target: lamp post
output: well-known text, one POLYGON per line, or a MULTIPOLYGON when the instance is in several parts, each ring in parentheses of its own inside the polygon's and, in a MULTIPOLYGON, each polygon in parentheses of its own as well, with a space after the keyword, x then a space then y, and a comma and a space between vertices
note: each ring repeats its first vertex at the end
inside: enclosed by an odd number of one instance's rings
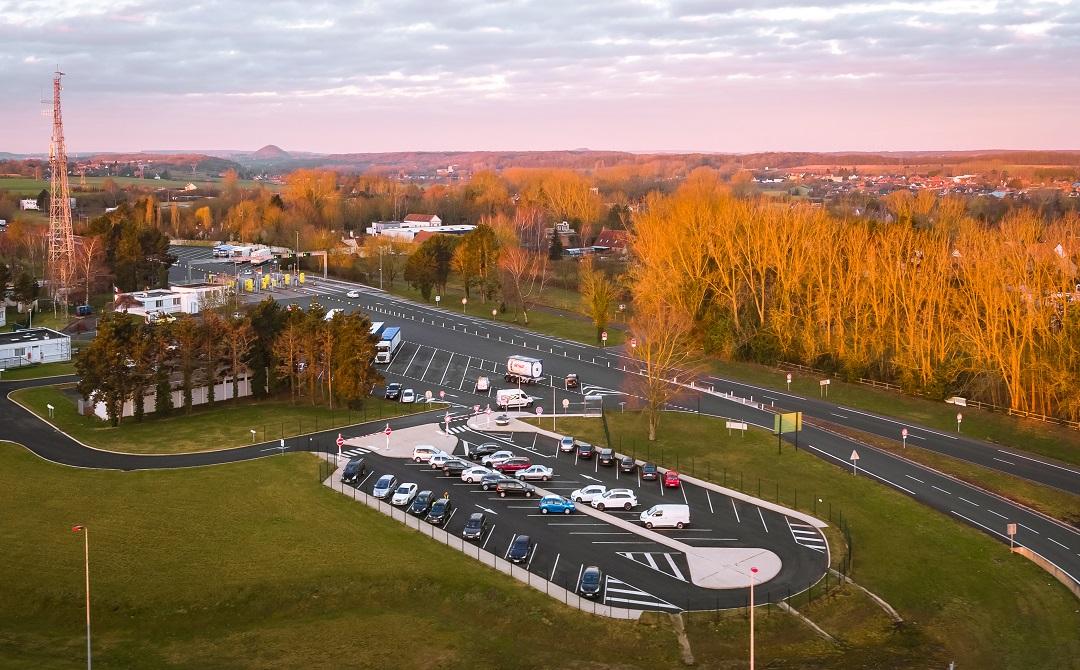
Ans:
POLYGON ((755 581, 754 576, 758 570, 756 567, 751 567, 750 584, 750 662, 749 664, 750 670, 754 670, 754 597, 754 589, 755 581))
POLYGON ((72 531, 77 533, 82 531, 84 539, 84 562, 85 584, 86 624, 87 666, 88 670, 92 668, 91 641, 90 597, 89 567, 88 560, 88 528, 84 525, 77 525, 72 527, 72 531))

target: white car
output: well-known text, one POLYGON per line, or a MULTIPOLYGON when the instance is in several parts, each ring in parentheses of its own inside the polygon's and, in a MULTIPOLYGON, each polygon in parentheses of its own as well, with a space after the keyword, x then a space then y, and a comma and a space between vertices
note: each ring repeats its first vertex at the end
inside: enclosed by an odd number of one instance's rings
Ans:
POLYGON ((360 293, 356 290, 351 290, 346 294, 348 298, 358 298, 360 297, 360 293))
POLYGON ((491 474, 493 471, 488 468, 480 466, 473 466, 463 471, 461 475, 461 481, 468 483, 479 483, 485 475, 491 474))
POLYGON ((601 512, 608 508, 621 508, 627 511, 638 505, 637 497, 631 489, 611 489, 598 498, 594 499, 590 504, 601 512))
POLYGON ((453 458, 452 456, 444 452, 440 452, 431 456, 429 463, 433 469, 441 469, 445 463, 453 458))
POLYGON ((401 393, 400 402, 405 403, 414 403, 416 398, 414 389, 404 389, 401 393))
POLYGON ((572 492, 570 498, 575 502, 586 502, 590 503, 607 492, 606 486, 602 485, 590 485, 576 490, 572 492))
POLYGON ((403 483, 395 491, 391 499, 391 504, 401 506, 409 504, 418 492, 418 486, 414 483, 403 483))
POLYGON ((397 481, 395 475, 387 474, 381 476, 376 482, 373 488, 373 497, 380 499, 386 498, 395 487, 397 487, 397 481))
POLYGON ((481 463, 486 466, 493 467, 513 457, 514 456, 512 452, 506 450, 502 450, 485 456, 481 458, 481 463))
POLYGON ((538 480, 547 481, 554 477, 553 469, 543 465, 537 464, 516 472, 516 478, 520 480, 538 480))
POLYGON ((573 452, 575 448, 575 441, 573 437, 565 436, 560 438, 559 445, 559 450, 562 452, 573 452))
POLYGON ((478 393, 487 393, 490 389, 490 379, 486 376, 479 376, 476 381, 475 386, 475 391, 478 393))
POLYGON ((427 462, 435 455, 444 452, 430 445, 418 445, 414 447, 413 458, 415 463, 427 462))

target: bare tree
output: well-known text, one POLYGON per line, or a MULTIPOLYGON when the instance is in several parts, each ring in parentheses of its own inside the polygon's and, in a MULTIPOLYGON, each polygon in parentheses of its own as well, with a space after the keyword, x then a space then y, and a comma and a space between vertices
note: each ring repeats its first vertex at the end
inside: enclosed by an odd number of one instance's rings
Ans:
POLYGON ((644 372, 639 381, 639 393, 645 398, 650 441, 655 440, 661 414, 665 407, 681 391, 676 381, 679 374, 691 373, 694 366, 690 336, 693 324, 683 311, 664 306, 641 307, 631 323, 631 331, 637 345, 630 348, 632 357, 641 363, 644 372))

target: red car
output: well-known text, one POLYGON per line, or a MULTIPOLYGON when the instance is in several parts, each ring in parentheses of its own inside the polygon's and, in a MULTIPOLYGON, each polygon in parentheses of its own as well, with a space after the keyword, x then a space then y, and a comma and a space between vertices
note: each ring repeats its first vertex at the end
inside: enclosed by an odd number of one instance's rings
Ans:
POLYGON ((531 462, 528 458, 522 457, 513 457, 495 466, 495 469, 503 473, 511 473, 526 469, 531 466, 531 462))
POLYGON ((667 488, 678 488, 680 485, 680 480, 678 472, 673 470, 669 470, 663 474, 663 486, 667 488))

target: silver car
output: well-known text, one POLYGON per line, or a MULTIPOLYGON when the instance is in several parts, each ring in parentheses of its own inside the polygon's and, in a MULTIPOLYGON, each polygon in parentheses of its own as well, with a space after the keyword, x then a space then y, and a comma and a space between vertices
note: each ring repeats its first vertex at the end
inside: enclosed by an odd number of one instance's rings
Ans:
POLYGON ((393 490, 397 488, 398 483, 395 476, 390 474, 387 474, 380 477, 374 485, 372 495, 379 499, 385 499, 393 490))

